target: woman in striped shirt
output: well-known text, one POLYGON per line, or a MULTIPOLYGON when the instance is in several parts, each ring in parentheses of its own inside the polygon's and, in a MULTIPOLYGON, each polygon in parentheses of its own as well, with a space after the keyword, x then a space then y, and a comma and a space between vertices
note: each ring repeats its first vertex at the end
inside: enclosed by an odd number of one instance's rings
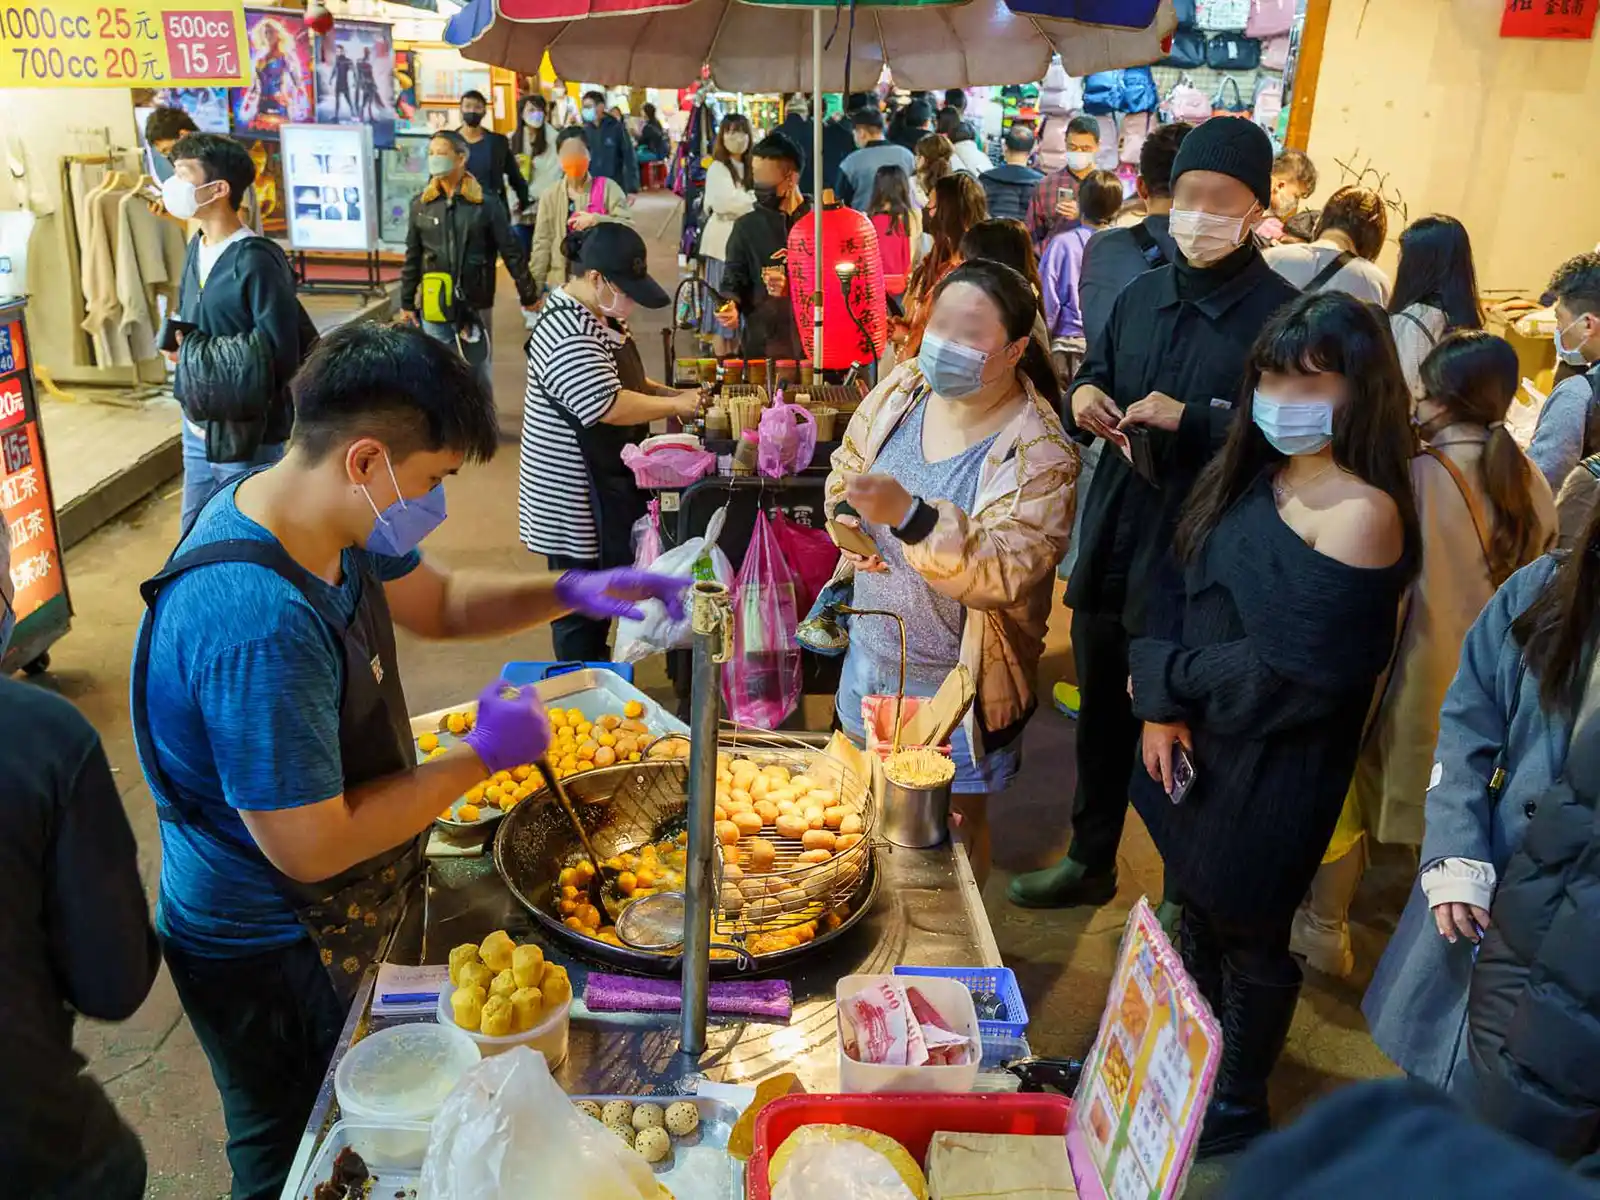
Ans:
MULTIPOLYGON (((631 526, 644 512, 645 500, 619 456, 624 445, 645 437, 650 422, 671 417, 692 418, 699 409, 699 391, 678 392, 648 379, 624 323, 636 305, 658 310, 669 302, 665 291, 648 275, 645 245, 637 232, 620 222, 597 225, 585 235, 572 278, 548 295, 530 336, 519 473, 519 533, 527 549, 547 556, 551 570, 621 566, 631 562, 631 526)), ((565 661, 607 661, 609 621, 569 614, 552 623, 556 658, 565 661)))

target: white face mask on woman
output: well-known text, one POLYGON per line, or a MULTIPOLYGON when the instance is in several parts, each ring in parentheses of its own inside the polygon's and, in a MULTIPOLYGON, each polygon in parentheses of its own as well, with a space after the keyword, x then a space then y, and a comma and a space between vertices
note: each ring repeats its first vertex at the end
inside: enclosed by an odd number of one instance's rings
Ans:
POLYGON ((732 132, 724 136, 724 144, 730 153, 737 156, 742 156, 749 147, 750 143, 748 135, 741 132, 732 132))
POLYGON ((1190 266, 1204 267, 1216 263, 1237 249, 1247 234, 1247 222, 1255 210, 1254 206, 1241 217, 1222 216, 1201 210, 1172 209, 1169 219, 1169 232, 1190 266))

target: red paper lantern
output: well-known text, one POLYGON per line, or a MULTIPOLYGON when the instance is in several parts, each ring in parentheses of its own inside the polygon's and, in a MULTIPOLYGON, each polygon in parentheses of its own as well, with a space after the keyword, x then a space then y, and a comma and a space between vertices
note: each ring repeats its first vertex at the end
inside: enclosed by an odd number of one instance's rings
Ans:
MULTIPOLYGON (((822 289, 824 293, 823 370, 844 370, 854 363, 869 364, 880 358, 887 344, 887 318, 884 279, 877 235, 867 216, 841 204, 824 207, 822 219, 822 289)), ((806 357, 815 361, 812 299, 817 277, 813 219, 809 215, 791 229, 788 245, 789 292, 806 357)))

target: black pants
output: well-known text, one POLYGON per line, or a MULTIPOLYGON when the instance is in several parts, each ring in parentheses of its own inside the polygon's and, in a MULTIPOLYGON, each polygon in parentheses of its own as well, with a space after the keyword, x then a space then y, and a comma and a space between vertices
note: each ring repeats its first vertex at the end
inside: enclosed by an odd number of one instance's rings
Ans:
MULTIPOLYGON (((564 662, 607 662, 612 658, 609 645, 610 621, 572 614, 555 619, 551 624, 555 659, 564 662)), ((600 569, 600 561, 548 555, 549 568, 554 571, 579 570, 591 571, 600 569)))
POLYGON ((1128 806, 1129 782, 1142 725, 1134 718, 1127 690, 1129 671, 1128 638, 1119 617, 1074 612, 1071 631, 1081 698, 1076 735, 1078 781, 1073 806, 1073 833, 1069 856, 1095 873, 1114 868, 1128 806))
POLYGON ((43 1189, 27 1192, 33 1200, 143 1200, 147 1176, 147 1161, 137 1133, 119 1121, 115 1136, 93 1161, 85 1164, 79 1174, 72 1179, 53 1184, 43 1189))
POLYGON ((208 959, 164 943, 164 955, 184 1009, 209 1062, 221 1098, 228 1135, 227 1154, 233 1177, 232 1200, 275 1200, 280 1195, 347 1015, 322 967, 317 950, 307 938, 288 947, 241 958, 208 959))

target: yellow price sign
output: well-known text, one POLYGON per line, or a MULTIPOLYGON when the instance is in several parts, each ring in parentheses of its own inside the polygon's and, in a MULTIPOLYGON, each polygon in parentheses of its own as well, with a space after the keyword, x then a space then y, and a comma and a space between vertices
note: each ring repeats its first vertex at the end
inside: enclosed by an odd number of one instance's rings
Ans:
POLYGON ((249 80, 241 0, 176 0, 172 3, 100 4, 82 0, 0 0, 0 87, 94 87, 241 86, 249 80))

